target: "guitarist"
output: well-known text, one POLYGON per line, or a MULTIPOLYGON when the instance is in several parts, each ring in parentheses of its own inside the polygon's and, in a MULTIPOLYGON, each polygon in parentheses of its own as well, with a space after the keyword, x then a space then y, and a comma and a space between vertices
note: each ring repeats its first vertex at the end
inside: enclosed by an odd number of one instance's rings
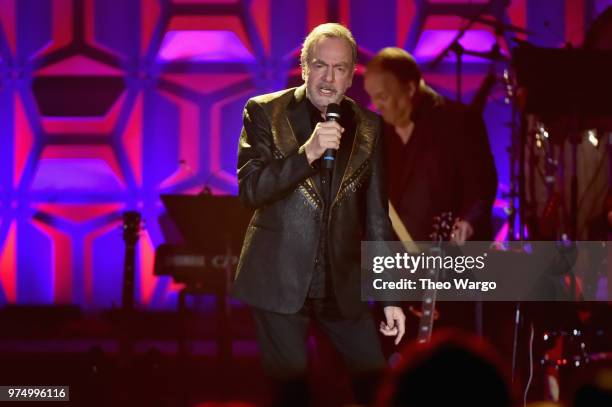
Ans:
POLYGON ((450 101, 437 93, 424 83, 420 69, 411 55, 401 48, 384 48, 368 63, 365 75, 365 88, 373 104, 385 120, 384 139, 386 143, 386 161, 388 165, 389 198, 414 241, 430 241, 432 218, 444 212, 452 212, 457 218, 455 222, 451 240, 461 244, 467 240, 488 240, 492 239, 491 222, 491 211, 497 189, 497 175, 484 122, 478 113, 464 105, 450 101))
MULTIPOLYGON (((421 72, 413 57, 403 49, 390 47, 382 50, 367 64, 365 75, 365 88, 372 102, 384 119, 383 138, 385 142, 389 198, 391 205, 390 216, 399 220, 413 240, 417 242, 429 241, 434 218, 445 212, 451 212, 455 217, 449 238, 453 243, 462 244, 467 240, 492 240, 491 213, 497 186, 497 175, 484 122, 477 110, 449 100, 438 94, 424 83, 421 72)), ((443 304, 440 314, 441 324, 459 326, 472 330, 481 331, 481 309, 479 305, 475 308, 469 303, 455 303, 446 312, 443 304), (476 315, 471 320, 467 315, 476 315)), ((400 233, 394 220, 394 228, 399 236, 407 233, 400 233)))

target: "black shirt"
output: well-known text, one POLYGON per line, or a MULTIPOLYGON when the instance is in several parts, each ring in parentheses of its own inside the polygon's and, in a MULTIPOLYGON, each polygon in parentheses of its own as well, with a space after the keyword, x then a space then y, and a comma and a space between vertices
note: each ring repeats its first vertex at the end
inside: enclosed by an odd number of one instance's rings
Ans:
MULTIPOLYGON (((330 204, 330 200, 331 172, 322 168, 319 161, 318 165, 321 170, 320 176, 314 178, 318 179, 318 186, 323 198, 323 213, 321 229, 315 267, 309 289, 308 298, 323 298, 333 295, 331 279, 328 264, 329 264, 326 240, 327 234, 327 225, 328 211, 330 204)), ((325 121, 320 111, 314 106, 308 98, 305 98, 310 116, 311 129, 313 130, 319 122, 325 121)), ((306 140, 300 140, 301 144, 305 144, 306 140)))
POLYGON ((388 189, 388 194, 389 198, 395 207, 399 207, 400 199, 401 201, 403 191, 401 174, 406 164, 406 157, 409 157, 411 151, 414 147, 414 135, 404 144, 392 125, 385 123, 383 134, 384 135, 386 162, 388 189))

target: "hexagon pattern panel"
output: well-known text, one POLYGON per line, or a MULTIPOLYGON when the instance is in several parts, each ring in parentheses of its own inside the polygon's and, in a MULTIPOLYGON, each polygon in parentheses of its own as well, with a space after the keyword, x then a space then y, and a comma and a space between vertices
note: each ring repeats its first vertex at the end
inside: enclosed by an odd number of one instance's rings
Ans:
MULTIPOLYGON (((360 74, 364 63, 380 48, 391 45, 403 47, 415 54, 424 67, 426 78, 439 92, 455 97, 454 58, 452 54, 434 66, 432 62, 463 28, 468 28, 460 43, 468 49, 487 53, 496 43, 506 56, 515 36, 547 47, 581 43, 587 21, 605 5, 603 1, 585 0, 445 0, 0 0, 0 303, 79 304, 86 308, 105 308, 120 304, 124 246, 121 230, 121 212, 130 209, 141 211, 146 222, 137 247, 136 300, 142 307, 163 308, 175 306, 177 289, 169 279, 153 277, 154 249, 164 241, 156 218, 164 211, 159 198, 161 193, 198 193, 206 184, 215 194, 236 194, 235 158, 243 105, 249 97, 299 83, 298 61, 301 42, 311 27, 326 21, 340 21, 351 28, 360 46, 358 72, 350 95, 367 105, 360 74), (468 26, 469 17, 478 18, 468 26)), ((500 191, 508 190, 507 158, 509 106, 504 103, 502 86, 493 87, 484 110, 500 175, 500 191)), ((503 61, 492 66, 488 59, 465 56, 462 99, 469 102, 489 71, 502 72, 503 61)), ((500 198, 496 210, 503 239, 503 202, 500 198)))

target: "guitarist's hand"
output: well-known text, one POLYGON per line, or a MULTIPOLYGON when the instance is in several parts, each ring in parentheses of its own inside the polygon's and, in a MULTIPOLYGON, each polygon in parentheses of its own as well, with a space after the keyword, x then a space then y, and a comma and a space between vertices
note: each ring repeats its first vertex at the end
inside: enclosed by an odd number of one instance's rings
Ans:
POLYGON ((401 307, 393 306, 387 306, 383 308, 386 321, 381 321, 380 326, 380 331, 383 335, 388 336, 397 336, 394 342, 397 346, 402 338, 405 332, 405 322, 406 318, 404 313, 401 307))
POLYGON ((458 219, 455 221, 452 232, 450 236, 450 241, 455 243, 458 245, 464 245, 465 241, 470 239, 474 232, 473 228, 470 223, 465 220, 458 219))

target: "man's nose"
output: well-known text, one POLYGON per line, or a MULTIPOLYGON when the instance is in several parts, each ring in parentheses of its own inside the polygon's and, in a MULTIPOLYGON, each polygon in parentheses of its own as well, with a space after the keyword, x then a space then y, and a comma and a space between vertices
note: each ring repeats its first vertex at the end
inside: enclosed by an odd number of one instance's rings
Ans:
POLYGON ((326 82, 330 82, 330 83, 334 81, 334 72, 333 68, 330 67, 326 69, 325 74, 325 78, 324 78, 326 82))

